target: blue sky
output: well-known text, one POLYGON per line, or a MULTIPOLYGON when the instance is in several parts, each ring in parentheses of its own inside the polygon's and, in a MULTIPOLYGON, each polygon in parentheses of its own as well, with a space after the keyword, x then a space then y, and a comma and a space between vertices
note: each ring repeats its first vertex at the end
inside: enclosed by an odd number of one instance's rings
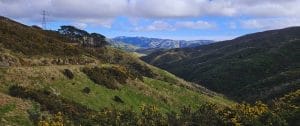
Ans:
POLYGON ((72 25, 89 32, 95 32, 100 33, 108 37, 125 36, 140 36, 160 38, 180 39, 189 40, 201 39, 222 40, 231 39, 235 37, 254 32, 300 25, 300 0, 0 0, 0 15, 8 17, 29 25, 41 25, 42 16, 41 14, 43 10, 47 10, 47 29, 57 30, 62 25, 72 25))

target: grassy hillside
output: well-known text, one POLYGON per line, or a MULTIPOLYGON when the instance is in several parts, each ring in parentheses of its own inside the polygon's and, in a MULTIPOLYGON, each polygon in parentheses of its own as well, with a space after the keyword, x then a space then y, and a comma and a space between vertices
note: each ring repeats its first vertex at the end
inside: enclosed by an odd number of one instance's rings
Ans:
POLYGON ((210 89, 224 94, 238 100, 253 102, 257 100, 269 101, 294 91, 300 88, 299 75, 299 66, 300 54, 299 50, 300 46, 300 27, 293 27, 284 29, 269 31, 247 35, 229 41, 225 41, 203 46, 195 47, 197 48, 174 49, 167 51, 156 52, 142 58, 144 61, 166 70, 178 76, 190 81, 198 83, 210 89))
MULTIPOLYGON (((93 48, 81 46, 54 31, 45 31, 35 27, 29 27, 13 21, 4 17, 0 17, 0 124, 9 125, 35 125, 47 123, 55 124, 64 119, 64 124, 87 125, 104 124, 105 120, 111 116, 107 115, 103 116, 101 113, 107 110, 115 109, 126 114, 142 113, 146 111, 142 106, 153 106, 159 110, 157 114, 175 112, 179 112, 183 106, 189 106, 193 110, 201 105, 210 103, 215 104, 220 107, 230 106, 234 103, 220 95, 198 86, 192 83, 187 82, 167 72, 149 65, 140 60, 136 57, 126 53, 110 47, 93 48)), ((139 117, 129 118, 133 120, 139 117)), ((147 124, 145 121, 140 124, 147 124)), ((157 109, 149 109, 153 111, 157 109)), ((165 114, 161 119, 165 118, 165 114)), ((153 122, 161 122, 157 120, 153 122)))

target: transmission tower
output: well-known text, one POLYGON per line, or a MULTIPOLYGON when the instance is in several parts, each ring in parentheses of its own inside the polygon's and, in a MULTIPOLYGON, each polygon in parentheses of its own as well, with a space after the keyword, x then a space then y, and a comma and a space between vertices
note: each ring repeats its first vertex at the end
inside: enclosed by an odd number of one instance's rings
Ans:
POLYGON ((46 31, 47 27, 46 16, 46 12, 47 11, 43 10, 42 15, 43 16, 42 19, 42 25, 43 29, 45 29, 46 31))

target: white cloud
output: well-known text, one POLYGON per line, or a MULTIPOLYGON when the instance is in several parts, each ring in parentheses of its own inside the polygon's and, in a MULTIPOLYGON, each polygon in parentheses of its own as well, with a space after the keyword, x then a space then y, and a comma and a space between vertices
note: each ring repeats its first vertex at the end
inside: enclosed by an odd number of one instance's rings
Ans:
POLYGON ((139 26, 135 27, 132 31, 174 31, 180 29, 198 29, 196 30, 203 29, 212 29, 217 27, 216 24, 207 22, 205 21, 201 21, 201 20, 193 22, 194 21, 178 21, 173 24, 169 23, 165 21, 159 20, 155 21, 153 21, 150 25, 142 26, 143 27, 139 26))
POLYGON ((81 29, 85 29, 88 25, 86 23, 76 22, 71 24, 73 25, 71 26, 75 26, 77 28, 81 29))
POLYGON ((162 36, 157 36, 160 38, 170 39, 177 40, 210 40, 219 41, 230 40, 235 38, 241 35, 205 35, 207 36, 196 35, 180 36, 181 35, 173 36, 168 36, 164 35, 162 36))
POLYGON ((211 29, 216 27, 216 24, 207 22, 208 21, 195 21, 197 22, 189 21, 183 21, 179 22, 176 22, 175 26, 176 28, 180 28, 195 29, 211 29))
POLYGON ((78 19, 85 18, 89 19, 92 18, 105 18, 118 16, 123 13, 127 11, 128 4, 127 0, 76 0, 51 0, 50 4, 51 8, 51 12, 55 15, 62 18, 80 18, 78 19))
POLYGON ((34 21, 40 21, 42 16, 41 15, 43 10, 47 10, 47 20, 67 20, 73 22, 91 23, 93 25, 98 25, 106 27, 110 27, 115 17, 127 12, 128 3, 127 0, 83 0, 85 1, 79 0, 0 0, 0 15, 1 15, 17 19, 22 19, 34 21))
POLYGON ((235 11, 234 9, 230 7, 231 3, 229 0, 229 2, 225 0, 217 0, 217 2, 208 0, 130 0, 132 1, 128 4, 130 5, 131 15, 136 16, 148 17, 159 18, 166 18, 187 17, 194 17, 208 15, 232 15, 236 12, 235 11))
POLYGON ((147 26, 140 27, 136 27, 131 31, 171 31, 175 30, 173 26, 168 23, 164 21, 154 21, 153 23, 147 26))
POLYGON ((265 30, 276 29, 288 27, 295 26, 300 26, 300 18, 259 18, 261 19, 256 19, 242 20, 240 23, 241 27, 247 29, 258 29, 265 30))
MULTIPOLYGON (((92 23, 96 25, 100 25, 106 27, 110 27, 116 17, 121 16, 125 16, 131 18, 152 18, 157 20, 169 19, 178 19, 184 17, 218 16, 223 16, 238 17, 243 16, 257 18, 271 18, 278 17, 285 18, 285 20, 281 19, 271 19, 275 23, 283 26, 285 25, 279 22, 285 22, 297 24, 297 21, 288 21, 288 19, 296 18, 300 18, 300 0, 0 0, 0 15, 10 17, 16 19, 25 19, 33 21, 41 21, 41 14, 42 10, 46 10, 49 13, 48 20, 66 20, 72 22, 92 23)), ((166 29, 170 28, 161 22, 158 23, 143 29, 154 30, 160 30, 166 29)), ((247 21, 242 25, 247 26, 253 26, 258 28, 263 27, 267 27, 263 21, 256 22, 254 21, 247 21)), ((206 25, 201 22, 186 22, 179 24, 183 27, 199 26, 200 29, 206 25)))
POLYGON ((300 17, 299 11, 300 13, 300 8, 298 7, 300 4, 300 0, 239 0, 239 1, 235 3, 233 7, 240 12, 237 14, 242 15, 260 16, 265 17, 284 16, 296 17, 300 17))
POLYGON ((112 18, 118 16, 145 17, 148 18, 165 18, 188 17, 193 17, 214 15, 231 16, 241 15, 264 16, 299 16, 300 10, 298 6, 300 4, 300 0, 83 0, 14 0, 0 0, 0 11, 1 15, 6 15, 12 17, 29 18, 33 16, 40 15, 41 10, 48 10, 54 18, 69 18, 73 19, 84 18, 112 18))

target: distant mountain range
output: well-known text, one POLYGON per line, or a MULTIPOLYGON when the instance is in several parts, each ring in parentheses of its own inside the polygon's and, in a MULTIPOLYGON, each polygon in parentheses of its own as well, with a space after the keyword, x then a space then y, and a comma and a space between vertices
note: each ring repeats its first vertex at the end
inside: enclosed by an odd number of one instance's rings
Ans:
POLYGON ((197 46, 210 44, 215 42, 216 41, 208 40, 193 40, 189 41, 185 40, 180 40, 162 39, 156 38, 138 37, 133 37, 119 36, 121 37, 116 37, 111 39, 110 42, 113 46, 120 48, 123 48, 128 51, 135 51, 138 49, 167 49, 178 48, 193 47, 197 46))

